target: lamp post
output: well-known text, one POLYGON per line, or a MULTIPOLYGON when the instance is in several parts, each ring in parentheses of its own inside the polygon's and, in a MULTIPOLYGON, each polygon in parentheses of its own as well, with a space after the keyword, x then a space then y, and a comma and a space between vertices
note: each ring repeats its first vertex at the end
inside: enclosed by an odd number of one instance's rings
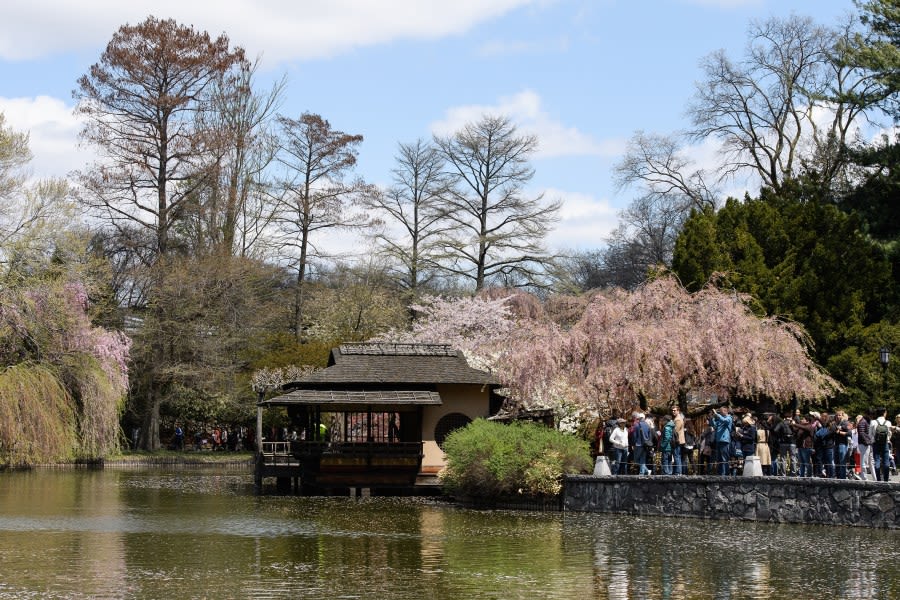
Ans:
POLYGON ((886 400, 886 373, 890 358, 891 355, 890 348, 886 346, 882 346, 879 351, 879 360, 882 366, 882 394, 883 400, 886 400))

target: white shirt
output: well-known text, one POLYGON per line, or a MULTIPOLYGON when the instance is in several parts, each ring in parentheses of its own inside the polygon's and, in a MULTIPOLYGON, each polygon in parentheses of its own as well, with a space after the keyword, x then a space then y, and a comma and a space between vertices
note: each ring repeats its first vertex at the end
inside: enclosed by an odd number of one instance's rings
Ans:
POLYGON ((628 432, 626 428, 617 426, 610 434, 610 443, 617 449, 628 449, 628 432))

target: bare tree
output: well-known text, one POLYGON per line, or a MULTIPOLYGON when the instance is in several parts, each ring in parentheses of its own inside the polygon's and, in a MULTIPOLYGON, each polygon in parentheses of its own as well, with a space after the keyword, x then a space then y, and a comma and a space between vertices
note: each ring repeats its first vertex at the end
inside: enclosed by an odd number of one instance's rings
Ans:
POLYGON ((29 182, 30 172, 28 166, 32 158, 28 135, 5 125, 5 116, 0 112, 0 263, 7 263, 27 255, 46 252, 52 244, 50 240, 59 234, 71 222, 72 210, 68 184, 63 180, 51 179, 35 182, 29 182))
POLYGON ((278 160, 286 170, 280 185, 282 191, 275 222, 278 228, 281 247, 288 251, 292 269, 297 272, 292 322, 292 326, 298 339, 302 339, 304 290, 311 258, 321 256, 320 248, 315 243, 317 235, 335 229, 361 225, 361 218, 348 213, 348 205, 362 187, 362 183, 344 184, 343 177, 356 165, 357 147, 364 137, 334 130, 328 121, 316 114, 304 113, 297 119, 279 116, 278 121, 281 126, 281 142, 278 160))
POLYGON ((549 257, 543 246, 543 239, 557 218, 561 203, 557 201, 545 202, 543 196, 525 197, 523 188, 531 179, 534 172, 528 161, 537 148, 538 140, 534 135, 520 135, 513 123, 506 117, 484 116, 479 121, 467 124, 452 136, 434 138, 455 181, 447 202, 448 216, 457 226, 452 234, 443 237, 443 268, 453 274, 474 280, 476 290, 481 290, 489 279, 500 276, 517 276, 533 281, 539 277, 543 264, 549 257))
POLYGON ((448 222, 446 218, 445 202, 449 192, 450 180, 444 170, 444 161, 437 147, 421 139, 412 143, 399 145, 393 176, 394 185, 386 190, 376 190, 365 199, 365 205, 386 217, 386 226, 374 235, 387 257, 399 266, 397 280, 402 288, 415 292, 419 287, 432 281, 436 273, 440 236, 447 233, 448 222))
POLYGON ((170 230, 180 207, 201 184, 210 164, 211 141, 199 126, 198 113, 205 109, 214 85, 244 54, 240 48, 231 50, 225 34, 213 40, 208 34, 178 24, 173 20, 160 20, 150 17, 138 25, 123 25, 113 36, 98 62, 80 79, 73 95, 78 102, 77 111, 87 119, 81 134, 83 141, 97 147, 102 156, 100 164, 82 174, 83 200, 114 226, 119 227, 124 223, 135 223, 154 232, 157 253, 167 253, 170 230))
POLYGON ((671 135, 648 134, 640 130, 630 138, 624 158, 614 167, 615 183, 620 190, 626 187, 637 186, 642 188, 647 199, 684 197, 683 205, 688 209, 693 207, 699 210, 715 206, 717 191, 707 184, 708 174, 704 170, 694 167, 693 161, 687 157, 677 136, 671 135))
MULTIPOLYGON (((232 67, 243 59, 242 49, 230 49, 227 35, 213 39, 206 33, 169 21, 150 17, 138 25, 120 26, 96 64, 79 80, 74 95, 78 102, 77 111, 86 118, 81 140, 96 147, 102 155, 99 164, 81 174, 82 201, 98 212, 108 225, 135 241, 143 237, 131 235, 130 229, 149 232, 153 237, 153 246, 146 255, 153 261, 152 273, 146 280, 149 291, 147 321, 169 322, 157 311, 164 310, 152 293, 164 289, 167 277, 178 275, 165 270, 173 265, 166 260, 170 247, 170 233, 191 200, 206 182, 218 148, 200 113, 208 108, 213 88, 232 67)), ((147 331, 145 355, 151 357, 138 375, 144 382, 142 447, 151 450, 159 448, 160 407, 169 392, 161 366, 170 364, 174 351, 170 343, 172 331, 147 331)))
POLYGON ((260 254, 258 246, 265 237, 265 233, 274 216, 275 203, 271 199, 265 173, 275 156, 278 148, 277 138, 271 127, 286 82, 282 78, 263 93, 256 92, 253 85, 257 64, 242 60, 239 65, 216 85, 212 98, 212 110, 209 114, 211 130, 217 133, 217 143, 220 148, 210 189, 211 206, 207 212, 212 220, 210 227, 215 242, 222 252, 245 257, 260 254))
POLYGON ((689 112, 693 125, 690 135, 696 141, 713 136, 722 142, 724 153, 720 171, 723 178, 748 171, 758 176, 764 185, 779 191, 785 178, 798 175, 805 159, 810 159, 823 149, 843 147, 857 113, 852 107, 849 91, 859 83, 858 75, 847 63, 834 60, 847 35, 815 24, 811 18, 794 15, 785 19, 774 18, 751 26, 745 58, 736 64, 722 51, 714 52, 703 61, 704 80, 698 84, 689 112))

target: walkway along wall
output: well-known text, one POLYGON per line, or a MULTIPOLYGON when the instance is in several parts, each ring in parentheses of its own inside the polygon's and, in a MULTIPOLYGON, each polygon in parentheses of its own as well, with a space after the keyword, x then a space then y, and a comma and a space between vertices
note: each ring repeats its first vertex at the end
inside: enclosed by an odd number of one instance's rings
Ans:
POLYGON ((819 478, 749 477, 724 477, 620 476, 614 477, 566 476, 564 491, 564 510, 651 516, 664 516, 785 523, 840 525, 881 528, 900 529, 900 485, 892 483, 832 480, 819 478))

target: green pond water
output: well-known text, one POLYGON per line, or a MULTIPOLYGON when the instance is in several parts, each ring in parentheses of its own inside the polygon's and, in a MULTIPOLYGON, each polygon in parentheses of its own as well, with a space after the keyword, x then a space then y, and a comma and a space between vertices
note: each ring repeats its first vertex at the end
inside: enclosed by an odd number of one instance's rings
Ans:
POLYGON ((40 470, 0 474, 0 598, 235 598, 422 599, 511 598, 564 599, 687 598, 738 599, 900 598, 900 533, 853 528, 789 526, 585 514, 468 510, 438 500, 373 498, 306 498, 253 494, 251 474, 225 470, 40 470))

